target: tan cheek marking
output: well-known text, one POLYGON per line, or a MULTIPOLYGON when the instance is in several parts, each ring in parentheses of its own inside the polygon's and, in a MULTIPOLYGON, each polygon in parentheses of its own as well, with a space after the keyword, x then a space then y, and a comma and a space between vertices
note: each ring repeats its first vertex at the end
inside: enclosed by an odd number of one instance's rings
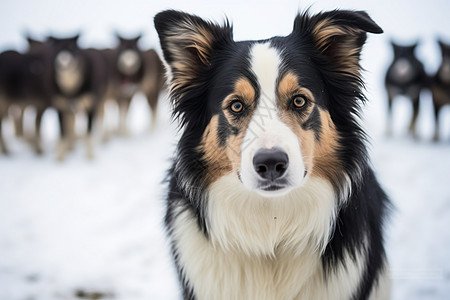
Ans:
POLYGON ((301 126, 299 122, 298 117, 293 113, 287 111, 283 111, 280 116, 281 120, 294 132, 298 139, 302 155, 302 158, 305 165, 306 170, 310 173, 313 167, 314 144, 315 142, 314 132, 311 130, 304 130, 301 126))
POLYGON ((245 132, 246 131, 242 131, 239 135, 235 136, 231 136, 227 144, 227 148, 226 150, 227 156, 231 162, 233 171, 237 173, 240 169, 241 163, 241 158, 242 154, 241 147, 245 132))
POLYGON ((304 130, 299 123, 296 116, 288 112, 282 112, 281 117, 282 121, 290 127, 293 132, 297 135, 306 169, 312 176, 320 177, 329 180, 333 183, 338 182, 339 173, 341 169, 341 165, 337 157, 336 151, 338 147, 338 135, 329 113, 319 108, 319 111, 322 125, 320 141, 318 143, 312 130, 304 130))
POLYGON ((219 146, 219 140, 217 135, 218 129, 218 117, 217 115, 212 118, 205 131, 203 135, 201 144, 198 149, 203 153, 203 160, 206 162, 208 170, 208 176, 207 180, 210 182, 208 183, 213 182, 224 175, 232 171, 232 166, 231 161, 228 159, 225 148, 219 146))
POLYGON ((329 179, 333 182, 338 182, 339 180, 338 176, 342 168, 337 156, 338 142, 338 134, 329 114, 326 110, 319 109, 322 127, 320 142, 316 143, 314 157, 314 168, 312 174, 320 177, 329 179))
POLYGON ((203 158, 209 168, 208 173, 208 179, 209 183, 214 181, 230 172, 236 172, 240 169, 241 159, 241 146, 251 117, 247 117, 236 125, 228 110, 229 103, 235 98, 239 97, 244 100, 246 104, 251 106, 254 104, 256 93, 250 82, 244 78, 239 78, 235 84, 234 91, 223 102, 222 108, 229 123, 239 128, 239 135, 230 135, 226 142, 226 145, 222 147, 219 144, 219 140, 217 135, 219 124, 219 116, 217 115, 212 118, 204 133, 199 150, 204 153, 203 158))

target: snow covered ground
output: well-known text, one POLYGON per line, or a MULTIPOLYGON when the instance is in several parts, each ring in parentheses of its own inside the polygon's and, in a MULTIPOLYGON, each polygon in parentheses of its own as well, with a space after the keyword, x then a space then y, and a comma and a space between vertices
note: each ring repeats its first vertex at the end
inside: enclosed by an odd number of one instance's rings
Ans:
MULTIPOLYGON (((131 300, 150 299, 179 299, 178 286, 162 227, 164 189, 163 180, 176 139, 175 126, 170 123, 167 100, 161 99, 158 128, 150 135, 146 129, 150 118, 144 98, 139 96, 133 102, 130 121, 131 138, 114 138, 108 145, 97 145, 95 161, 86 161, 81 141, 64 163, 56 163, 55 150, 57 135, 55 111, 48 111, 44 117, 45 156, 36 158, 25 143, 14 138, 11 124, 4 122, 5 137, 12 153, 11 157, 0 156, 0 300, 40 300, 94 298, 103 296, 107 299, 131 300)), ((442 131, 445 141, 437 144, 430 142, 433 122, 429 94, 424 94, 419 122, 421 139, 416 141, 407 136, 406 129, 411 110, 407 100, 399 99, 395 104, 394 137, 386 138, 383 134, 385 127, 385 95, 382 86, 382 75, 390 59, 390 50, 386 41, 392 36, 408 41, 421 38, 423 43, 419 50, 420 57, 427 62, 428 71, 434 71, 440 58, 434 40, 437 34, 444 36, 450 25, 450 19, 444 16, 450 11, 450 4, 444 1, 357 1, 347 0, 335 2, 318 1, 311 11, 338 7, 367 9, 387 32, 385 36, 370 36, 363 57, 370 101, 365 110, 365 125, 371 137, 372 162, 380 181, 396 207, 387 228, 387 248, 393 280, 393 300, 450 299, 450 107, 443 111, 442 131)), ((151 16, 160 9, 171 7, 179 8, 220 20, 225 12, 234 21, 237 39, 260 38, 290 32, 292 19, 298 7, 307 7, 313 1, 283 1, 276 4, 269 1, 229 1, 225 4, 207 1, 151 3, 134 1, 124 10, 130 14, 119 15, 122 5, 105 1, 91 2, 95 10, 107 5, 110 13, 99 18, 84 10, 87 1, 68 2, 71 14, 86 14, 77 24, 62 7, 55 7, 53 13, 41 8, 55 5, 56 1, 31 2, 21 1, 0 2, 0 26, 10 29, 0 35, 0 48, 9 43, 22 46, 16 37, 24 24, 38 34, 55 27, 67 32, 82 22, 88 27, 84 43, 109 44, 102 30, 110 28, 113 21, 123 25, 123 31, 133 32, 136 28, 151 25, 151 16), (274 25, 265 19, 280 20, 274 25), (25 5, 31 9, 17 13, 25 5), (54 11, 62 12, 58 18, 54 11), (59 28, 55 22, 62 22, 59 28)), ((156 45, 155 39, 145 39, 146 45, 156 45)))

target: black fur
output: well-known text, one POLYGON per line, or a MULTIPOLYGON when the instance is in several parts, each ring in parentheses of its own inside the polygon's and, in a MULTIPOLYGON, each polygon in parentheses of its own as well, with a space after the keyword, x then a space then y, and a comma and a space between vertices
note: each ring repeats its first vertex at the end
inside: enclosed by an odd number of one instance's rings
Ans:
POLYGON ((434 108, 435 118, 435 128, 434 141, 439 141, 439 115, 441 110, 443 106, 450 104, 450 45, 446 44, 442 41, 438 41, 440 47, 442 58, 441 64, 435 75, 432 78, 431 90, 432 92, 434 108))
MULTIPOLYGON (((358 289, 354 292, 353 299, 368 299, 385 263, 382 233, 382 227, 389 202, 379 185, 369 165, 366 147, 366 136, 358 121, 360 106, 364 103, 363 82, 359 73, 359 50, 353 56, 358 72, 351 72, 346 66, 339 48, 341 43, 360 49, 366 38, 366 32, 381 33, 381 28, 376 25, 365 12, 341 11, 330 11, 311 16, 307 13, 299 14, 295 21, 293 33, 285 37, 275 37, 266 41, 282 52, 284 62, 281 73, 293 72, 298 76, 300 84, 313 92, 318 107, 329 112, 339 135, 337 154, 342 165, 341 175, 333 183, 336 194, 341 195, 334 233, 322 258, 322 262, 327 274, 331 274, 343 261, 345 250, 354 256, 361 251, 366 237, 368 241, 367 259, 358 289), (325 19, 333 20, 333 25, 352 29, 348 35, 339 35, 331 38, 329 47, 318 49, 312 32, 314 27, 325 19), (344 174, 348 174, 351 182, 349 187, 344 174)), ((155 16, 155 26, 158 32, 166 61, 170 65, 176 60, 167 40, 177 24, 186 20, 209 29, 213 37, 207 64, 192 52, 186 52, 187 58, 197 62, 191 81, 172 89, 171 94, 174 105, 174 116, 179 119, 182 132, 173 166, 169 171, 169 190, 165 223, 170 237, 176 216, 175 208, 192 211, 204 235, 208 238, 207 184, 208 172, 198 146, 209 122, 214 115, 219 115, 219 140, 223 145, 229 136, 237 133, 222 115, 220 102, 232 91, 235 80, 243 76, 249 78, 258 94, 260 90, 253 75, 249 70, 249 50, 252 45, 261 41, 232 42, 231 27, 228 22, 221 26, 203 20, 197 17, 174 11, 165 11, 155 16)), ((172 250, 183 288, 184 299, 195 299, 195 295, 179 265, 177 248, 172 244, 172 250)), ((321 125, 316 106, 310 117, 303 125, 304 129, 313 131, 317 140, 321 138, 321 125)))
POLYGON ((314 132, 315 137, 317 141, 320 141, 320 136, 322 124, 321 125, 321 120, 319 114, 319 110, 317 106, 315 106, 310 116, 302 125, 303 129, 308 130, 313 130, 314 132))
MULTIPOLYGON (((0 128, 2 119, 6 114, 9 106, 14 105, 21 110, 20 115, 16 120, 16 132, 18 136, 23 136, 23 112, 26 106, 33 106, 36 110, 34 147, 37 154, 41 154, 42 151, 40 143, 40 127, 43 114, 52 104, 52 98, 54 91, 51 84, 51 79, 52 73, 50 65, 51 55, 51 48, 48 42, 40 42, 27 37, 29 44, 29 49, 24 53, 19 53, 15 51, 6 51, 0 54, 0 128)), ((8 152, 6 146, 0 141, 2 152, 8 152)), ((0 140, 2 140, 1 133, 0 129, 0 140)))

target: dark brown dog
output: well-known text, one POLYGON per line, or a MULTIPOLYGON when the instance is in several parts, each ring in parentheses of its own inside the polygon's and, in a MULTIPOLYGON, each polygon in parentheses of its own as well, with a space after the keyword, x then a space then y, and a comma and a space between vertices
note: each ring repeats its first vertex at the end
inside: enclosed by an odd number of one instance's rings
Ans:
POLYGON ((431 88, 433 100, 435 116, 435 128, 434 141, 439 141, 439 115, 440 111, 444 105, 450 104, 450 45, 446 44, 441 41, 438 41, 441 50, 442 56, 442 61, 440 67, 435 75, 432 80, 432 84, 431 88))
POLYGON ((124 136, 128 135, 127 122, 127 116, 130 104, 133 97, 136 93, 141 92, 146 96, 152 113, 152 125, 156 124, 157 108, 157 103, 160 92, 164 84, 164 67, 157 53, 152 49, 143 52, 139 47, 138 43, 141 37, 140 35, 134 38, 128 39, 116 34, 119 44, 117 48, 112 50, 108 49, 103 51, 108 60, 109 66, 110 79, 108 87, 108 98, 115 99, 119 108, 119 124, 118 131, 120 135, 124 136))
POLYGON ((416 122, 419 111, 420 97, 421 90, 427 85, 427 77, 423 65, 414 54, 417 44, 407 46, 402 46, 392 43, 394 54, 393 62, 392 62, 387 71, 385 79, 385 84, 388 96, 388 125, 387 134, 391 135, 392 111, 392 106, 394 98, 400 95, 406 96, 411 100, 413 107, 413 115, 410 123, 409 130, 412 135, 416 138, 416 122))
POLYGON ((2 153, 7 153, 8 151, 1 135, 1 121, 7 114, 10 107, 15 105, 17 113, 15 120, 16 126, 16 132, 18 136, 23 136, 23 112, 26 106, 31 106, 36 109, 35 130, 31 140, 35 152, 39 154, 42 153, 40 138, 40 127, 43 114, 48 107, 50 107, 53 90, 51 84, 51 73, 52 73, 50 61, 51 55, 51 49, 49 44, 45 42, 40 42, 27 37, 29 44, 29 49, 26 53, 22 54, 15 51, 7 51, 0 54, 0 144, 2 153))
POLYGON ((99 50, 93 49, 80 49, 77 42, 79 37, 78 35, 73 37, 63 39, 51 37, 49 38, 52 44, 53 50, 52 68, 54 72, 53 79, 53 86, 55 90, 54 101, 54 105, 58 112, 61 134, 61 138, 58 150, 58 160, 63 160, 68 150, 73 142, 73 130, 72 126, 74 114, 81 111, 87 115, 87 130, 86 137, 87 157, 90 158, 94 157, 92 138, 94 122, 100 106, 105 96, 107 85, 107 62, 104 56, 99 50))

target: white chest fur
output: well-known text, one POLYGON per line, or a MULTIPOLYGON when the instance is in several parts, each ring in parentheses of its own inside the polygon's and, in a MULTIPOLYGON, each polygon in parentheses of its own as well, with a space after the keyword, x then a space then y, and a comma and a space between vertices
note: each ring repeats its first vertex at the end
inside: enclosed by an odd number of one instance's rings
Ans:
POLYGON ((254 193, 245 191, 232 175, 228 175, 215 182, 210 189, 209 208, 209 221, 210 239, 206 238, 198 229, 197 222, 189 211, 180 212, 175 222, 172 237, 179 254, 179 263, 198 299, 349 299, 358 285, 365 260, 363 256, 353 261, 349 256, 345 256, 346 269, 341 265, 325 280, 320 256, 328 240, 335 211, 334 194, 331 187, 327 182, 317 178, 310 178, 305 186, 285 197, 277 199, 262 198, 254 193))

